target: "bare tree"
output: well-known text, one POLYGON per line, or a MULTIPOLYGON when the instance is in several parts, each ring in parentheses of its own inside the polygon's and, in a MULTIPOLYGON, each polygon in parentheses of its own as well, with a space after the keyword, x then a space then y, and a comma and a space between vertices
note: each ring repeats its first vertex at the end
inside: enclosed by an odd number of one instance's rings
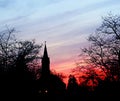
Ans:
POLYGON ((109 14, 105 17, 103 17, 103 21, 101 26, 97 29, 100 33, 109 34, 107 35, 112 35, 112 37, 114 37, 116 39, 120 40, 120 15, 114 15, 110 13, 111 14, 109 14))
POLYGON ((115 76, 119 76, 119 71, 120 71, 118 59, 120 47, 120 16, 116 15, 115 16, 111 15, 106 16, 108 17, 103 17, 103 21, 101 26, 96 30, 95 34, 89 36, 88 41, 90 42, 90 46, 87 48, 82 49, 84 55, 88 57, 87 60, 88 63, 91 63, 97 67, 100 67, 105 73, 107 77, 114 79, 115 76))
POLYGON ((82 83, 81 83, 82 86, 88 86, 89 90, 94 90, 95 88, 98 85, 99 82, 104 79, 104 76, 105 76, 103 72, 99 70, 99 73, 98 70, 91 67, 89 65, 88 67, 84 67, 84 75, 81 76, 79 76, 79 81, 82 81, 82 83), (83 81, 82 80, 83 80, 83 81))
POLYGON ((43 45, 37 45, 34 40, 30 41, 20 41, 16 38, 14 32, 15 34, 15 30, 14 28, 12 29, 7 28, 7 29, 1 32, 0 33, 0 77, 1 85, 0 87, 1 91, 0 91, 1 93, 4 92, 3 95, 7 96, 11 96, 11 99, 13 95, 18 97, 19 98, 29 98, 33 97, 36 91, 36 79, 34 73, 29 70, 30 69, 37 66, 34 65, 38 65, 38 60, 41 59, 37 57, 39 57, 39 52, 42 46, 43 45))
POLYGON ((7 68, 8 66, 11 62, 12 61, 14 61, 14 58, 13 53, 14 55, 13 51, 15 51, 16 43, 17 41, 15 39, 13 34, 15 30, 14 31, 14 27, 13 29, 8 29, 1 32, 0 33, 0 61, 1 69, 2 67, 7 68))
POLYGON ((21 41, 17 40, 17 37, 16 39, 14 32, 15 34, 15 29, 13 28, 11 29, 7 28, 7 29, 1 32, 0 33, 0 67, 4 70, 6 70, 12 67, 14 67, 19 66, 20 68, 20 65, 24 62, 25 65, 28 66, 29 66, 30 62, 32 65, 33 61, 35 64, 35 61, 33 60, 38 59, 38 54, 40 50, 40 49, 42 46, 42 44, 40 45, 35 44, 35 41, 21 41))

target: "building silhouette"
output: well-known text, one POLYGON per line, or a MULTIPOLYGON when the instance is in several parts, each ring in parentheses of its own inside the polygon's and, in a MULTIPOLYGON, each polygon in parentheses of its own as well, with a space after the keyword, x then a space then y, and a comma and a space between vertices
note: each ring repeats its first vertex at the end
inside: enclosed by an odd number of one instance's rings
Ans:
POLYGON ((46 43, 45 41, 44 52, 42 59, 42 78, 48 78, 50 74, 50 59, 49 59, 46 45, 46 43))
MULTIPOLYGON (((66 86, 65 84, 60 77, 59 77, 55 74, 51 73, 50 68, 50 59, 48 55, 47 49, 46 42, 45 43, 43 55, 41 62, 42 64, 42 68, 41 68, 42 70, 40 79, 38 81, 39 83, 38 84, 39 92, 38 90, 39 96, 44 96, 42 97, 46 96, 54 96, 55 99, 58 95, 60 96, 64 94, 65 92, 66 86)), ((47 97, 43 98, 45 99, 47 97)))
POLYGON ((39 82, 39 86, 38 84, 39 88, 40 86, 39 93, 43 95, 48 94, 50 81, 50 58, 49 60, 47 49, 46 42, 45 42, 43 56, 41 62, 42 63, 41 68, 42 69, 41 76, 39 82))

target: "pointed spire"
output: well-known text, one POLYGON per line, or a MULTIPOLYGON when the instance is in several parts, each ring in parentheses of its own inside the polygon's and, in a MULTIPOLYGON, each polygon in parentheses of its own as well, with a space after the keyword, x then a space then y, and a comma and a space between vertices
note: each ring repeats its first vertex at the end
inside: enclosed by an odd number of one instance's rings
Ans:
POLYGON ((45 42, 44 51, 42 59, 42 77, 44 78, 45 76, 45 78, 49 76, 50 72, 50 60, 48 56, 46 44, 46 40, 45 42))
POLYGON ((47 49, 46 45, 46 41, 45 40, 45 44, 43 57, 48 57, 47 49))

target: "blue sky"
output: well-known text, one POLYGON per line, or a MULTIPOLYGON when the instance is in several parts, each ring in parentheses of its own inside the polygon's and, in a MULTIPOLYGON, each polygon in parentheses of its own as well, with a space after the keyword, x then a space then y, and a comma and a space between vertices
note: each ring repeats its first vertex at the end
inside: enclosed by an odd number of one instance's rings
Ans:
POLYGON ((119 14, 120 4, 120 0, 0 0, 0 27, 1 29, 5 27, 6 25, 10 27, 14 27, 18 31, 17 36, 21 39, 29 40, 34 39, 35 39, 38 44, 47 41, 47 43, 50 59, 51 57, 51 68, 56 70, 59 71, 67 70, 69 68, 73 68, 75 64, 76 59, 79 53, 81 48, 85 47, 87 44, 86 38, 91 34, 94 33, 95 29, 101 24, 101 17, 107 15, 110 11, 114 14, 119 14))

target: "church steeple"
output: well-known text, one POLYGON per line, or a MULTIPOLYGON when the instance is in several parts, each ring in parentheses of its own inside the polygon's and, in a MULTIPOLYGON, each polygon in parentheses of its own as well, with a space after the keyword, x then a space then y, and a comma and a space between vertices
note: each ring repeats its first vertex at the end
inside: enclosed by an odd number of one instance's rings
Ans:
POLYGON ((50 58, 49 60, 47 49, 46 43, 45 41, 44 52, 42 59, 42 76, 45 77, 49 76, 50 72, 50 58))
POLYGON ((45 40, 45 44, 43 57, 48 57, 48 54, 46 45, 46 41, 45 40))

